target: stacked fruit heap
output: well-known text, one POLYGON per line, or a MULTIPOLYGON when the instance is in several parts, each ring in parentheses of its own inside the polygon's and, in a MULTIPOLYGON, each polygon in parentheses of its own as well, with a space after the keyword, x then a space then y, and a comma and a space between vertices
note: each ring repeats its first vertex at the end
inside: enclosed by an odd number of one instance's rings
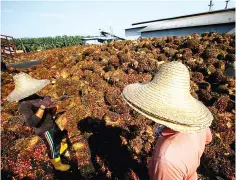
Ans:
POLYGON ((113 42, 101 45, 79 46, 69 47, 25 54, 15 57, 19 61, 25 61, 39 58, 43 64, 27 69, 11 69, 7 72, 1 72, 2 92, 2 107, 1 122, 2 142, 2 172, 17 179, 25 177, 34 179, 42 177, 53 179, 52 167, 45 153, 45 147, 38 137, 33 136, 33 130, 25 125, 17 109, 17 104, 4 101, 6 97, 14 88, 13 75, 23 71, 38 79, 49 79, 52 83, 39 92, 40 95, 49 95, 53 98, 57 98, 66 94, 72 97, 56 103, 57 111, 60 115, 57 121, 61 129, 67 130, 70 145, 70 155, 65 158, 79 167, 82 174, 93 173, 93 177, 110 178, 120 177, 125 172, 130 179, 135 179, 143 174, 147 173, 147 163, 156 141, 152 128, 154 123, 131 109, 125 104, 120 95, 125 85, 137 82, 149 82, 162 64, 169 61, 180 61, 188 66, 191 74, 191 94, 205 104, 211 111, 215 117, 211 127, 213 134, 213 142, 206 147, 199 170, 203 179, 212 178, 219 176, 225 179, 234 179, 235 127, 235 79, 225 75, 225 71, 232 66, 235 60, 235 35, 210 33, 205 33, 201 35, 194 34, 190 36, 143 39, 132 41, 113 42))

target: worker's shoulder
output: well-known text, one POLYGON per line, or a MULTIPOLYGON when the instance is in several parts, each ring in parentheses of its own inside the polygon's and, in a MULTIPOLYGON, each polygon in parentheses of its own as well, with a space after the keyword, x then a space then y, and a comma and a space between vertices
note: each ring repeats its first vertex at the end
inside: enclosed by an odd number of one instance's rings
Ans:
POLYGON ((164 154, 163 155, 169 160, 173 160, 173 158, 176 159, 180 158, 180 159, 184 157, 186 152, 187 153, 188 153, 192 151, 194 146, 195 147, 197 146, 194 144, 198 143, 198 134, 196 133, 177 133, 177 134, 168 140, 168 146, 167 146, 164 154))
POLYGON ((20 110, 23 109, 27 108, 31 108, 31 104, 26 101, 21 101, 23 102, 18 102, 18 107, 20 110))
POLYGON ((18 104, 18 106, 24 106, 30 104, 26 101, 19 101, 18 104))
POLYGON ((28 104, 24 101, 20 102, 18 102, 18 107, 21 107, 26 105, 28 104))
POLYGON ((186 145, 187 145, 188 147, 189 143, 193 143, 198 139, 201 134, 197 132, 188 133, 178 132, 180 133, 176 133, 176 135, 171 138, 170 143, 173 145, 178 145, 179 147, 179 144, 186 145))

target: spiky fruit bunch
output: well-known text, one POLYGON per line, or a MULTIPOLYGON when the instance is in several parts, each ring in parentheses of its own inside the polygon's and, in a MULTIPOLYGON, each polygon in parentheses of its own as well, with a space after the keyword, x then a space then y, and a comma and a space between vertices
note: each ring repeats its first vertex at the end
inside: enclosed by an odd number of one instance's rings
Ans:
POLYGON ((10 179, 54 179, 58 178, 52 167, 46 154, 46 146, 40 141, 33 141, 34 131, 16 117, 19 117, 17 102, 8 103, 5 98, 14 88, 13 76, 20 72, 25 72, 38 79, 47 78, 52 82, 37 93, 44 96, 49 95, 54 98, 58 98, 63 95, 68 94, 70 98, 56 103, 56 122, 61 129, 68 132, 69 153, 64 155, 62 159, 69 162, 72 166, 72 173, 68 172, 66 178, 73 179, 73 174, 82 175, 86 179, 148 179, 148 169, 147 162, 151 155, 157 139, 154 135, 153 130, 154 122, 146 118, 130 108, 121 97, 122 89, 127 85, 133 83, 143 83, 151 81, 163 63, 174 61, 182 62, 189 68, 191 80, 190 85, 190 94, 207 106, 214 116, 211 128, 213 136, 213 142, 207 146, 198 171, 203 179, 216 179, 220 177, 224 179, 234 179, 234 164, 233 160, 235 140, 235 79, 224 74, 226 69, 231 66, 235 58, 235 35, 211 33, 205 33, 201 35, 195 34, 183 37, 175 36, 111 42, 100 45, 76 46, 18 55, 12 59, 6 59, 6 63, 20 62, 35 59, 41 59, 41 64, 32 68, 20 69, 9 68, 8 72, 1 72, 2 89, 1 94, 1 116, 2 172, 7 172, 10 179))

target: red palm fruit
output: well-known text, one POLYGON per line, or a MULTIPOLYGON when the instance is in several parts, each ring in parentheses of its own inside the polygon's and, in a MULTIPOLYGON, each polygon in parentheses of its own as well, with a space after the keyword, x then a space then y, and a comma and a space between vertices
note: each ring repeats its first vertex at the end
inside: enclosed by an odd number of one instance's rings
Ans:
POLYGON ((222 96, 216 101, 215 106, 217 110, 218 108, 218 112, 224 112, 226 109, 228 105, 228 103, 230 100, 231 99, 227 96, 222 96))
POLYGON ((190 75, 191 80, 195 82, 199 82, 203 81, 204 77, 202 73, 198 72, 191 72, 190 75))

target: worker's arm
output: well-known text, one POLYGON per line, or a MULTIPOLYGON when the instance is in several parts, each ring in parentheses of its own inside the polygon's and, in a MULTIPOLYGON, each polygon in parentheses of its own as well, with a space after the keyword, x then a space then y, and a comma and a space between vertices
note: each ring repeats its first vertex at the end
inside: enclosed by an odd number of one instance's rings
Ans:
POLYGON ((50 98, 51 97, 46 97, 42 100, 39 100, 38 103, 38 105, 36 105, 37 102, 32 103, 27 101, 20 103, 19 110, 20 113, 25 116, 27 123, 30 126, 37 127, 37 126, 41 120, 44 114, 46 107, 50 105, 52 102, 50 98), (35 106, 39 106, 39 108, 35 114, 33 113, 32 108, 33 104, 35 106))
POLYGON ((42 119, 44 112, 46 108, 46 106, 42 105, 41 105, 35 115, 39 118, 42 119))

